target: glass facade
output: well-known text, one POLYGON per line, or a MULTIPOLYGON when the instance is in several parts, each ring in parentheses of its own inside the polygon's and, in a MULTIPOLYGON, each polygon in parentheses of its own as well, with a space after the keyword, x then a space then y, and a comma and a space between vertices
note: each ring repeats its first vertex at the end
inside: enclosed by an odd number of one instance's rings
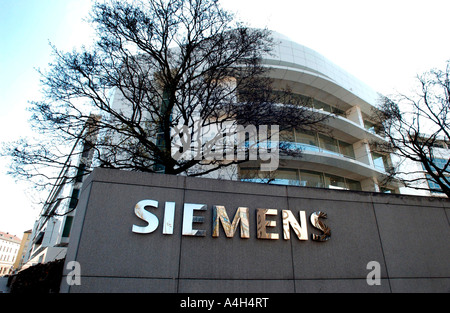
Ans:
POLYGON ((333 106, 313 98, 299 94, 291 93, 287 93, 283 91, 273 91, 272 94, 271 100, 278 103, 288 104, 292 104, 302 106, 313 108, 317 110, 328 112, 339 116, 346 117, 345 111, 333 106))
POLYGON ((300 131, 296 130, 292 132, 295 138, 295 142, 298 143, 297 148, 300 148, 305 149, 309 151, 319 151, 319 145, 316 134, 312 132, 300 131))
MULTIPOLYGON (((326 132, 308 131, 296 128, 288 130, 284 130, 280 132, 279 143, 281 152, 292 150, 303 151, 323 154, 324 155, 337 156, 356 160, 356 155, 360 156, 358 161, 370 166, 370 158, 362 157, 366 150, 362 152, 360 143, 354 147, 352 142, 347 142, 334 137, 326 132)), ((318 172, 306 170, 292 169, 280 169, 274 173, 259 173, 256 169, 248 168, 240 168, 240 179, 246 181, 252 181, 266 183, 312 187, 341 189, 358 190, 362 190, 360 182, 344 177, 333 175, 323 172, 318 172)), ((347 118, 347 113, 343 110, 339 109, 336 105, 331 105, 308 96, 286 92, 280 90, 271 92, 272 101, 278 103, 289 104, 312 108, 316 110, 327 112, 347 118)), ((371 153, 374 167, 380 171, 387 172, 392 166, 389 156, 375 153, 371 153)), ((370 121, 364 119, 364 125, 359 125, 369 132, 376 134, 380 132, 380 126, 370 121)), ((327 171, 325 163, 322 171, 327 171)))
POLYGON ((349 189, 346 185, 345 180, 343 177, 335 176, 336 175, 325 174, 325 184, 328 188, 339 189, 349 189))
POLYGON ((380 129, 379 128, 376 124, 366 120, 364 120, 364 128, 370 132, 374 134, 378 134, 380 133, 380 129))
POLYGON ((353 145, 342 141, 338 141, 340 153, 341 153, 345 156, 350 158, 355 159, 355 155, 353 147, 353 145))
POLYGON ((301 173, 301 177, 300 184, 301 186, 310 187, 324 187, 324 183, 323 176, 321 173, 310 171, 302 170, 301 173))
MULTIPOLYGON (((441 170, 448 172, 449 166, 449 159, 435 158, 434 157, 431 161, 435 166, 441 170)), ((421 163, 423 170, 426 170, 425 166, 421 163)))
POLYGON ((284 185, 288 185, 308 187, 329 188, 335 189, 362 190, 360 182, 343 177, 324 173, 300 169, 280 169, 274 172, 262 172, 257 168, 240 168, 240 180, 244 181, 284 185))
POLYGON ((319 133, 318 135, 319 141, 319 145, 321 148, 329 153, 334 153, 339 154, 339 148, 336 140, 330 137, 319 133))
POLYGON ((381 154, 373 152, 372 153, 372 157, 374 165, 374 167, 382 171, 387 172, 391 166, 390 167, 390 162, 388 156, 381 154))
POLYGON ((305 151, 322 152, 346 157, 354 159, 355 157, 354 149, 352 144, 339 140, 333 138, 327 135, 321 133, 305 131, 296 129, 294 130, 285 130, 280 133, 280 138, 281 146, 292 149, 299 149, 305 151))
POLYGON ((426 174, 427 184, 428 182, 429 187, 432 191, 431 192, 437 193, 441 193, 442 189, 439 184, 435 182, 431 175, 426 174))
MULTIPOLYGON (((448 179, 449 174, 448 165, 449 159, 435 158, 432 161, 434 165, 440 169, 447 178, 448 179)), ((441 193, 442 189, 440 185, 428 174, 426 174, 426 178, 429 188, 433 190, 432 192, 437 193, 441 193)), ((427 171, 425 167, 422 162, 422 167, 424 171, 427 171)), ((441 179, 441 182, 445 182, 441 179)))

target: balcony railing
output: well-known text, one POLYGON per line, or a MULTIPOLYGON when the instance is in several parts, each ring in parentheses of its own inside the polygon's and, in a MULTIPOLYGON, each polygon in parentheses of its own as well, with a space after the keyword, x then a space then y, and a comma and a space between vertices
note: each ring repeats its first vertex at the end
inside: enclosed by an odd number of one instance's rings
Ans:
POLYGON ((280 141, 280 147, 283 149, 306 151, 316 152, 339 156, 355 160, 355 157, 350 155, 345 154, 327 149, 318 146, 302 143, 294 142, 280 141))

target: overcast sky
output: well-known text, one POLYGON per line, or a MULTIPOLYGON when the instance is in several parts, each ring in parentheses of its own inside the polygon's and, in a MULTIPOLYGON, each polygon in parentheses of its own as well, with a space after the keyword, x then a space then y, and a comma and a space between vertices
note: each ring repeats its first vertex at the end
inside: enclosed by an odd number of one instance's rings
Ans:
MULTIPOLYGON (((379 92, 389 94, 397 91, 408 92, 412 89, 415 75, 434 67, 443 67, 446 60, 450 59, 449 21, 450 0, 429 0, 425 1, 403 0, 352 1, 348 0, 221 0, 224 7, 237 13, 237 17, 254 27, 266 27, 283 34, 295 41, 317 51, 379 92)), ((93 41, 90 26, 82 20, 87 17, 91 4, 91 0, 0 0, 0 141, 10 141, 29 134, 27 106, 29 101, 39 99, 40 83, 35 68, 44 69, 52 59, 49 41, 61 50, 68 51, 93 41)), ((41 207, 32 204, 32 198, 24 183, 17 183, 5 174, 8 160, 3 158, 0 162, 0 231, 9 232, 21 237, 24 230, 31 229, 41 207)))

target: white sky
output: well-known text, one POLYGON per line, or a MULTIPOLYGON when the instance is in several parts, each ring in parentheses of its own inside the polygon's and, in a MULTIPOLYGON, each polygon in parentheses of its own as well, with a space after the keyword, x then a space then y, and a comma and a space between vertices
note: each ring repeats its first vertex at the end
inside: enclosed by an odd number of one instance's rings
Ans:
MULTIPOLYGON (((239 18, 253 27, 266 27, 290 37, 294 41, 314 49, 376 90, 387 95, 396 91, 409 92, 413 85, 415 75, 434 67, 442 67, 450 57, 449 23, 450 1, 446 0, 388 0, 367 1, 363 0, 220 0, 225 8, 236 12, 239 18)), ((27 106, 29 101, 39 99, 40 86, 39 77, 34 68, 45 68, 52 59, 49 41, 56 45, 59 50, 68 51, 82 44, 92 42, 89 34, 90 26, 81 20, 88 15, 91 0, 0 0, 0 142, 12 140, 29 134, 27 106)), ((23 231, 31 228, 41 208, 32 204, 31 197, 25 192, 26 184, 16 182, 5 174, 9 160, 0 158, 0 230, 22 236, 23 231)))

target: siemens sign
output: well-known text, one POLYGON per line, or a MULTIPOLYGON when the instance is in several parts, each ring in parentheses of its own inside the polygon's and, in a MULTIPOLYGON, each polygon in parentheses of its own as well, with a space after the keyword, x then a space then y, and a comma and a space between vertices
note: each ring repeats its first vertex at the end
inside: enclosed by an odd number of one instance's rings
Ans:
MULTIPOLYGON (((232 221, 230 218, 224 205, 212 205, 212 237, 215 238, 219 237, 219 229, 221 224, 226 236, 230 238, 234 237, 239 224, 240 234, 240 238, 250 238, 250 227, 249 208, 245 207, 238 207, 232 221)), ((148 234, 154 232, 159 226, 159 218, 148 210, 158 209, 158 201, 154 200, 141 200, 136 205, 134 211, 137 217, 146 222, 146 226, 132 225, 132 232, 140 234, 148 234)), ((290 230, 292 229, 299 240, 308 240, 307 220, 305 211, 299 211, 299 218, 298 220, 290 210, 281 210, 281 218, 283 237, 284 240, 290 240, 290 230)), ((204 204, 184 203, 183 210, 182 235, 187 236, 206 236, 206 230, 202 229, 194 229, 194 223, 204 223, 204 216, 195 215, 195 211, 206 211, 208 206, 204 204)), ((280 237, 278 233, 269 232, 277 225, 276 217, 280 211, 273 209, 264 209, 258 208, 256 211, 256 237, 259 239, 271 239, 276 240, 280 237)), ((316 229, 321 231, 321 235, 315 234, 311 234, 311 240, 323 242, 329 240, 331 235, 331 229, 320 220, 327 218, 327 214, 323 212, 319 211, 311 214, 309 218, 311 225, 316 229)), ((175 202, 165 202, 163 227, 162 233, 166 235, 172 235, 174 230, 175 208, 175 202)))
MULTIPOLYGON (((97 168, 84 182, 71 231, 60 292, 78 292, 219 293, 356 292, 435 292, 450 291, 450 230, 449 226, 450 200, 446 199, 290 186, 282 186, 181 176, 112 170, 97 168), (80 270, 72 269, 72 264, 80 264, 80 270)), ((228 302, 222 297, 222 306, 228 302)))

